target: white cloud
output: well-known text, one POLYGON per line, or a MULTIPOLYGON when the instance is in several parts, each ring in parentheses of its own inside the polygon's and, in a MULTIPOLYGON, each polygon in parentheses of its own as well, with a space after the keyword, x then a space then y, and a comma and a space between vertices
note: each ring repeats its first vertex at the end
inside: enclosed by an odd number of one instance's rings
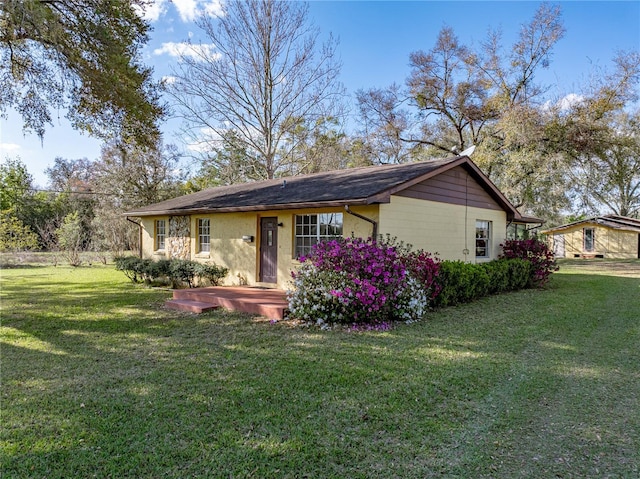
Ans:
POLYGON ((573 93, 567 95, 558 101, 558 105, 563 112, 569 109, 573 106, 581 103, 585 100, 584 96, 573 93))
POLYGON ((221 0, 172 0, 172 2, 175 6, 183 22, 191 22, 201 16, 210 16, 214 17, 223 15, 222 4, 221 0))
POLYGON ((220 17, 224 14, 221 0, 152 0, 143 6, 135 5, 134 7, 141 17, 151 22, 157 22, 159 18, 167 13, 169 3, 174 5, 180 17, 183 22, 192 22, 202 16, 220 17))
POLYGON ((167 54, 173 57, 191 57, 197 60, 216 60, 221 57, 221 53, 214 53, 215 45, 211 44, 199 44, 195 45, 187 42, 182 42, 178 43, 172 42, 162 43, 162 46, 153 51, 154 55, 158 55, 167 54))
POLYGON ((186 145, 187 149, 194 152, 201 153, 211 151, 215 148, 222 146, 222 139, 219 133, 212 128, 206 127, 199 129, 199 134, 194 136, 192 142, 186 145))
POLYGON ((198 15, 196 14, 197 8, 197 4, 196 0, 173 0, 172 4, 173 3, 177 10, 183 22, 190 22, 195 20, 198 15))
POLYGON ((224 15, 224 13, 221 2, 217 0, 213 0, 206 3, 204 7, 204 11, 206 15, 214 17, 220 17, 224 15))
POLYGON ((178 79, 174 76, 164 76, 161 78, 161 82, 164 84, 169 85, 174 84, 177 80, 178 79))
POLYGON ((544 105, 544 110, 551 110, 552 108, 556 108, 563 112, 569 111, 572 107, 581 103, 585 100, 585 97, 581 95, 572 93, 566 95, 554 103, 547 101, 544 105))
POLYGON ((0 143, 0 151, 9 153, 14 152, 15 152, 21 149, 21 146, 17 144, 11 143, 0 143))
POLYGON ((148 4, 147 3, 143 9, 138 5, 133 5, 141 16, 145 19, 151 22, 157 22, 160 16, 165 14, 167 10, 167 0, 154 0, 148 4))

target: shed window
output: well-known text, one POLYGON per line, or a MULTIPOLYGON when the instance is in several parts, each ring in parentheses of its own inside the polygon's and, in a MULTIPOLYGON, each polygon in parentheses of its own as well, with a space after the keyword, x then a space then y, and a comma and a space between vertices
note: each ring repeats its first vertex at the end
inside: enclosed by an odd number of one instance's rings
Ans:
POLYGON ((584 252, 593 252, 595 249, 595 228, 584 228, 584 252))
POLYGON ((210 219, 198 219, 198 252, 201 253, 210 252, 210 219))
POLYGON ((320 214, 314 214, 296 215, 295 220, 295 257, 297 258, 310 254, 311 246, 323 241, 341 237, 343 233, 343 213, 322 213, 320 214))
POLYGON ((155 220, 155 250, 157 251, 165 249, 166 229, 166 220, 162 219, 163 220, 155 220))
POLYGON ((483 220, 476 220, 476 240, 475 238, 476 246, 476 258, 490 258, 491 250, 491 222, 483 220))

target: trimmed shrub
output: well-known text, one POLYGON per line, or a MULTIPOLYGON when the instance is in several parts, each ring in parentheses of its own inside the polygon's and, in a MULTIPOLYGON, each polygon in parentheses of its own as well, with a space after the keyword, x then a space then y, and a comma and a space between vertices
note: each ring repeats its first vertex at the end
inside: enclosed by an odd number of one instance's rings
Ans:
POLYGON ((449 306, 472 301, 480 297, 487 295, 490 289, 490 280, 485 268, 480 264, 465 263, 461 261, 442 261, 440 264, 440 273, 438 277, 438 283, 440 287, 440 293, 435 299, 435 306, 449 306))
POLYGON ((189 260, 173 259, 162 259, 155 261, 148 259, 142 259, 132 256, 114 258, 116 270, 122 271, 132 282, 139 283, 143 281, 147 284, 169 282, 175 289, 185 283, 190 288, 195 287, 196 278, 208 280, 213 285, 217 285, 224 276, 228 273, 228 269, 211 263, 204 264, 189 260))
POLYGON ((530 262, 518 258, 514 259, 501 259, 479 264, 465 263, 461 261, 441 261, 440 266, 440 273, 436 280, 441 292, 434 299, 434 305, 439 306, 450 306, 472 301, 491 294, 497 294, 521 289, 528 286, 530 280, 532 267, 530 262))
POLYGON ((517 258, 505 260, 501 261, 506 261, 508 265, 509 283, 509 287, 508 291, 513 291, 522 289, 528 287, 532 273, 533 266, 531 262, 517 258))
POLYGON ((536 239, 529 239, 527 240, 509 240, 502 244, 503 251, 502 258, 512 259, 516 258, 528 261, 532 266, 530 274, 529 285, 533 287, 541 287, 549 280, 550 276, 553 272, 559 270, 553 253, 545 243, 536 239))
POLYGON ((146 260, 133 256, 120 256, 114 258, 114 261, 116 270, 121 271, 134 283, 142 282, 145 276, 145 271, 147 267, 147 263, 151 260, 146 260))
POLYGON ((509 266, 507 260, 498 260, 479 264, 484 269, 488 276, 489 280, 487 291, 488 294, 496 294, 511 290, 510 289, 510 283, 509 266))
POLYGON ((157 261, 146 260, 148 261, 144 267, 145 283, 164 282, 170 281, 171 275, 171 260, 165 259, 161 259, 157 261))
POLYGON ((211 285, 215 286, 219 285, 220 281, 228 274, 228 268, 223 267, 217 265, 213 263, 199 263, 196 269, 197 277, 208 280, 211 285))
POLYGON ((170 272, 170 278, 174 287, 175 287, 181 282, 187 284, 189 288, 193 288, 195 285, 195 278, 197 274, 198 263, 190 260, 176 259, 172 259, 169 266, 170 272))

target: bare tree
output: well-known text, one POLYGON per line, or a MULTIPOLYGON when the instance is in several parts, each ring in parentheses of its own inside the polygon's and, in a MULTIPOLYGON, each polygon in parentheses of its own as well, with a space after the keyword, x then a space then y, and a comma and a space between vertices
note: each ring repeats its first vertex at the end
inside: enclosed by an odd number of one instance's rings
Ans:
POLYGON ((249 177, 272 178, 282 170, 289 157, 284 140, 292 119, 303 118, 311 122, 330 113, 341 92, 337 79, 340 69, 335 52, 336 43, 331 37, 326 44, 318 45, 319 32, 307 21, 308 5, 297 2, 270 0, 232 0, 225 4, 224 14, 217 18, 202 18, 198 24, 217 50, 213 53, 207 48, 193 49, 183 56, 174 73, 176 81, 168 87, 192 140, 197 141, 205 152, 218 150, 217 145, 232 130, 236 138, 250 155, 259 159, 249 177))

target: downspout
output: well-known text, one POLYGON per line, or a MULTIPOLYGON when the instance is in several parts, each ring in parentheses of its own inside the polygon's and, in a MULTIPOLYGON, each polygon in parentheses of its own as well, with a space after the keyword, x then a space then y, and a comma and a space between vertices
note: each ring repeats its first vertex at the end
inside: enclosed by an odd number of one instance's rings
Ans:
POLYGON ((141 259, 142 257, 142 224, 132 220, 131 220, 127 215, 126 220, 138 226, 139 230, 139 250, 138 255, 141 259))
POLYGON ((378 227, 378 222, 370 218, 368 218, 358 213, 352 211, 349 207, 349 205, 345 205, 345 211, 350 214, 372 224, 372 238, 375 243, 376 243, 378 234, 377 235, 378 227))

